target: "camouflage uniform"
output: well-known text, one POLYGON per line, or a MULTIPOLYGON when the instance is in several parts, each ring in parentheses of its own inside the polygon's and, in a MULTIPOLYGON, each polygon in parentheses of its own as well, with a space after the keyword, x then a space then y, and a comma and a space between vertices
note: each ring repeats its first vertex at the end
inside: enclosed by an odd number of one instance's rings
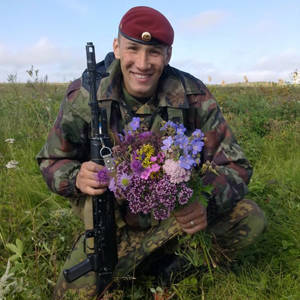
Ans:
MULTIPOLYGON (((252 169, 224 119, 220 110, 214 98, 205 85, 199 80, 188 74, 171 67, 167 66, 162 74, 156 94, 145 103, 141 103, 127 94, 122 87, 122 78, 119 61, 114 59, 107 69, 105 76, 101 81, 97 91, 99 104, 107 109, 110 128, 109 133, 115 144, 119 143, 118 134, 134 115, 141 117, 143 125, 153 131, 159 130, 159 126, 162 119, 174 120, 184 123, 189 133, 198 127, 204 132, 207 139, 203 152, 202 161, 210 161, 218 170, 218 175, 208 171, 203 176, 203 182, 214 186, 213 194, 210 198, 207 210, 209 224, 208 229, 214 233, 225 247, 236 250, 250 244, 263 230, 265 226, 265 220, 262 212, 256 204, 249 200, 242 200, 247 191, 247 187, 252 173, 252 169)), ((87 207, 91 204, 91 199, 84 196, 75 186, 75 180, 80 168, 81 163, 89 160, 89 154, 90 108, 88 104, 89 95, 84 87, 84 76, 70 85, 54 125, 50 132, 46 143, 37 157, 40 168, 49 187, 53 191, 63 196, 70 198, 73 209, 86 223, 90 223, 90 218, 87 207)), ((115 271, 115 276, 121 278, 129 274, 146 257, 156 249, 162 246, 180 233, 180 228, 173 217, 160 222, 155 222, 148 216, 138 216, 137 221, 141 230, 135 230, 124 221, 124 217, 117 206, 116 211, 118 247, 118 253, 119 261, 115 271)), ((77 293, 77 300, 82 294, 82 299, 93 296, 95 289, 95 275, 91 272, 68 285, 61 274, 55 290, 55 299, 62 298, 66 290, 77 293)), ((69 268, 86 258, 83 252, 83 236, 76 243, 64 267, 69 268)))

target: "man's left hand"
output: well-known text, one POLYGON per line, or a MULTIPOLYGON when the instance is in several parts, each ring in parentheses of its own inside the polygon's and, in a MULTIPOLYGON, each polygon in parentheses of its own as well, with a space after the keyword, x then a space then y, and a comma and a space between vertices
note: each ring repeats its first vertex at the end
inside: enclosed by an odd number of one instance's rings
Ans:
POLYGON ((204 230, 207 226, 207 216, 206 209, 202 204, 198 202, 195 202, 180 209, 174 213, 174 215, 182 230, 189 234, 193 234, 201 230, 204 230))

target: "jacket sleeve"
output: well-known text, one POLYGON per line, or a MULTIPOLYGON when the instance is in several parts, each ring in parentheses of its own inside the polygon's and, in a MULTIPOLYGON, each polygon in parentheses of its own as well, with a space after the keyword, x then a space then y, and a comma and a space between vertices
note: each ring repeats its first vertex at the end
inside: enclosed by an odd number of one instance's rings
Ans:
POLYGON ((223 214, 231 210, 239 200, 243 199, 248 190, 247 186, 250 180, 252 173, 252 169, 241 148, 238 144, 232 132, 224 118, 217 103, 209 90, 205 87, 204 92, 200 95, 190 95, 191 113, 189 119, 192 127, 201 129, 204 133, 206 139, 202 157, 203 162, 209 161, 216 170, 218 175, 212 172, 208 171, 203 175, 203 184, 213 186, 213 191, 209 199, 207 210, 209 223, 219 215, 223 214))
POLYGON ((66 197, 75 197, 80 195, 80 191, 76 188, 75 183, 76 177, 79 171, 81 164, 89 155, 88 131, 89 125, 73 110, 73 102, 79 93, 81 82, 75 81, 69 87, 65 98, 62 103, 56 120, 49 133, 46 143, 36 157, 41 171, 47 184, 52 191, 66 197))

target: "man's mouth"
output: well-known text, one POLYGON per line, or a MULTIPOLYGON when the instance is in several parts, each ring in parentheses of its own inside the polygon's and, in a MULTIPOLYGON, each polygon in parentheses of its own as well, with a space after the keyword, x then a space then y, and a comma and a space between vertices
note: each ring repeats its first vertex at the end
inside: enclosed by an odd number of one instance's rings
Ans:
POLYGON ((150 78, 152 74, 143 74, 139 73, 131 72, 135 78, 143 80, 146 80, 150 78))

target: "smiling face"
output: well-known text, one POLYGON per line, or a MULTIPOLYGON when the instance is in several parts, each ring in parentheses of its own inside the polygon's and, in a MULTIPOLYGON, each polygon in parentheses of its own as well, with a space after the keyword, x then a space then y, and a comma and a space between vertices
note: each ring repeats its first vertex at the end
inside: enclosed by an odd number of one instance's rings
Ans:
POLYGON ((155 92, 161 75, 165 66, 169 63, 171 56, 172 48, 164 45, 146 45, 132 41, 120 35, 119 38, 114 40, 113 46, 115 57, 120 60, 120 64, 123 77, 123 81, 126 89, 129 94, 135 97, 142 98, 151 97, 155 92))

